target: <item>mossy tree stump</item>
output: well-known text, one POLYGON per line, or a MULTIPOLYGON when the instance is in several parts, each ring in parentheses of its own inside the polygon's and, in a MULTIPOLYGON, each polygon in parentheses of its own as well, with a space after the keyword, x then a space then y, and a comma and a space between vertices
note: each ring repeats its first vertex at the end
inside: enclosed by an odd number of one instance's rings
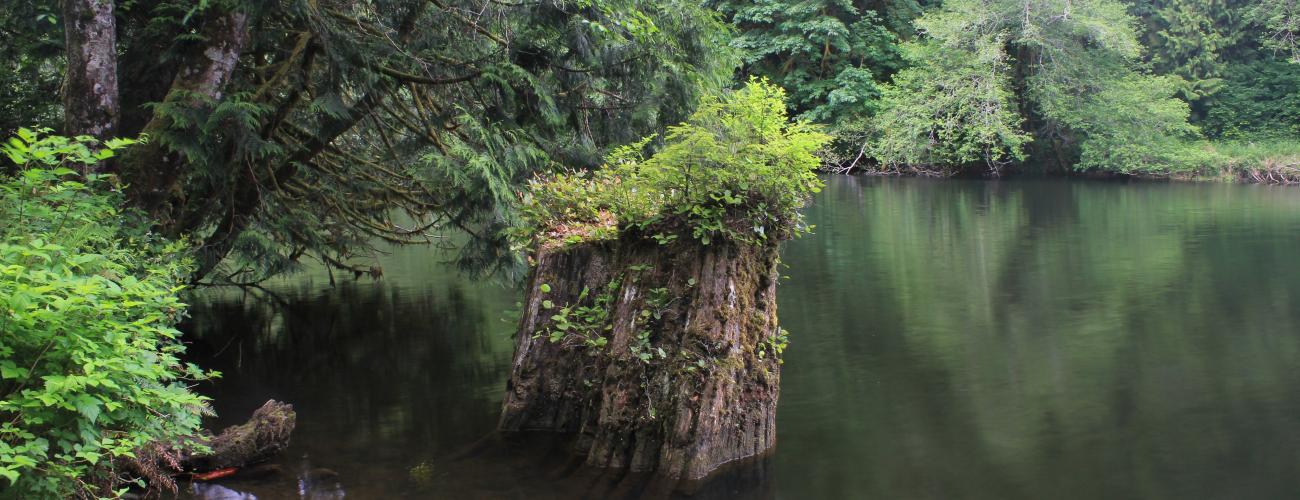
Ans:
POLYGON ((593 172, 565 172, 537 178, 521 196, 521 223, 511 237, 529 250, 532 269, 500 426, 503 431, 552 431, 575 434, 576 448, 589 465, 652 473, 674 479, 699 480, 728 462, 762 454, 774 445, 781 353, 788 338, 776 319, 778 244, 806 230, 798 211, 821 186, 814 152, 830 140, 814 126, 788 120, 781 88, 752 80, 741 90, 704 100, 688 121, 670 129, 654 156, 642 156, 653 137, 613 151, 604 167, 593 172))
POLYGON ((576 433, 576 446, 589 465, 652 472, 673 478, 700 479, 727 462, 759 455, 774 445, 780 369, 779 352, 785 341, 776 317, 777 243, 701 245, 693 240, 667 246, 631 237, 616 240, 538 251, 527 293, 500 428, 507 431, 537 430, 576 433), (603 308, 592 317, 572 318, 581 308, 603 308))

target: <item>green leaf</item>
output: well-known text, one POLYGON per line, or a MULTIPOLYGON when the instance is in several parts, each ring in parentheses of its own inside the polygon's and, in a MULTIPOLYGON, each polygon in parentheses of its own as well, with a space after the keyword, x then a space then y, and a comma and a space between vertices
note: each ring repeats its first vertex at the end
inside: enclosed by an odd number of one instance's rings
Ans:
POLYGON ((0 468, 0 476, 2 476, 8 480, 11 487, 16 484, 20 476, 19 472, 11 467, 5 466, 0 468))
POLYGON ((0 361, 0 378, 9 379, 21 379, 27 377, 28 373, 28 369, 19 367, 12 361, 6 360, 4 361, 0 361))
POLYGON ((101 402, 85 395, 82 395, 75 400, 75 406, 79 413, 86 417, 91 423, 95 423, 101 412, 101 402))

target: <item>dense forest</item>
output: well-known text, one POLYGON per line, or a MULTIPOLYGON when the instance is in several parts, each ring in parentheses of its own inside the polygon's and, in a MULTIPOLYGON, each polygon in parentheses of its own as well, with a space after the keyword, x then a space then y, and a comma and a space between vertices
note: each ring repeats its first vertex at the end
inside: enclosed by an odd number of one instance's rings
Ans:
MULTIPOLYGON (((531 180, 582 178, 588 170, 617 174, 632 147, 724 174, 728 201, 783 199, 781 193, 746 193, 747 188, 816 191, 802 162, 790 178, 748 182, 727 152, 678 141, 671 127, 729 100, 717 97, 763 81, 779 87, 798 129, 828 136, 818 167, 829 172, 937 176, 1053 173, 1291 184, 1300 179, 1300 3, 1295 0, 677 0, 435 1, 39 0, 8 5, 0 17, 0 300, 0 472, 6 493, 52 496, 120 496, 127 486, 175 487, 156 471, 171 445, 197 433, 208 404, 187 385, 215 375, 181 361, 179 291, 188 286, 247 286, 315 264, 347 277, 383 275, 375 260, 376 245, 426 243, 455 247, 459 266, 470 273, 515 272, 526 261, 510 242, 520 231, 564 216, 537 212, 524 192, 531 180), (147 464, 135 450, 162 447, 147 464)), ((692 191, 688 172, 682 210, 707 210, 722 191, 692 191)), ((693 234, 702 242, 730 230, 720 225, 693 234)), ((771 211, 794 219, 797 201, 771 207, 771 211)), ((576 190, 574 205, 599 203, 576 190)), ((580 182, 561 182, 553 188, 590 189, 580 182)), ((761 109, 756 122, 786 111, 761 109)))
POLYGON ((839 169, 929 175, 977 174, 998 175, 1006 171, 1075 171, 1183 177, 1246 177, 1257 180, 1290 181, 1296 158, 1295 138, 1300 131, 1294 100, 1300 87, 1300 66, 1294 65, 1297 5, 1289 2, 1120 1, 950 1, 932 4, 909 1, 774 1, 717 3, 739 30, 732 46, 742 49, 742 73, 765 76, 786 87, 802 117, 831 127, 839 143, 827 160, 839 169))

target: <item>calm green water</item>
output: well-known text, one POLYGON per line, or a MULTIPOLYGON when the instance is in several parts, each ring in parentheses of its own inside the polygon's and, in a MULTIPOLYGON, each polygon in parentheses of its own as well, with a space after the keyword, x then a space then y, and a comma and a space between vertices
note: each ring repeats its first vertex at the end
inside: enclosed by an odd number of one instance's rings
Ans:
MULTIPOLYGON (((833 177, 808 213, 817 233, 786 246, 787 278, 779 292, 781 322, 793 333, 783 373, 777 448, 771 458, 706 484, 696 498, 904 498, 1071 499, 1294 498, 1300 485, 1300 189, 1255 186, 1064 181, 974 181, 833 177)), ((637 485, 609 491, 610 478, 575 468, 562 452, 542 442, 506 443, 491 439, 511 355, 511 324, 501 321, 518 298, 514 289, 464 278, 440 265, 434 248, 404 248, 382 258, 387 276, 380 282, 343 280, 332 289, 324 276, 309 273, 272 286, 278 297, 209 291, 197 298, 188 330, 195 360, 226 372, 222 381, 203 387, 227 422, 240 420, 269 396, 293 402, 300 412, 292 448, 279 460, 285 472, 269 479, 230 481, 198 492, 212 498, 243 492, 263 498, 392 498, 548 498, 637 496, 646 492, 637 485)))

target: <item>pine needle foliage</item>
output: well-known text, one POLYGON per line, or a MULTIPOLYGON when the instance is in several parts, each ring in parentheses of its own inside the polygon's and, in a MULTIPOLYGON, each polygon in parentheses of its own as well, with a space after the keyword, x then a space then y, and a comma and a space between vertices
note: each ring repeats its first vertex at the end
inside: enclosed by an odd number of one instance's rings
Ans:
POLYGON ((785 88, 793 114, 799 118, 826 125, 837 138, 836 145, 824 158, 835 163, 838 157, 857 152, 862 124, 877 111, 883 84, 906 64, 899 47, 900 41, 910 39, 915 31, 911 24, 929 1, 903 0, 868 1, 858 0, 710 0, 708 4, 717 8, 737 28, 738 34, 730 43, 743 54, 742 78, 750 76, 765 78, 785 88))
POLYGON ((337 269, 363 270, 374 264, 376 242, 421 243, 465 240, 443 236, 470 234, 458 260, 469 268, 488 269, 514 262, 500 231, 513 220, 513 190, 535 173, 565 166, 596 167, 611 145, 625 143, 684 119, 703 93, 721 88, 731 77, 737 61, 725 42, 729 30, 717 15, 693 1, 575 0, 508 2, 494 0, 144 1, 120 2, 117 22, 123 115, 118 136, 149 135, 151 142, 128 149, 112 166, 126 182, 129 200, 158 220, 163 234, 189 237, 196 245, 197 275, 222 283, 251 283, 315 260, 337 269), (228 78, 212 64, 208 53, 232 56, 228 78))

